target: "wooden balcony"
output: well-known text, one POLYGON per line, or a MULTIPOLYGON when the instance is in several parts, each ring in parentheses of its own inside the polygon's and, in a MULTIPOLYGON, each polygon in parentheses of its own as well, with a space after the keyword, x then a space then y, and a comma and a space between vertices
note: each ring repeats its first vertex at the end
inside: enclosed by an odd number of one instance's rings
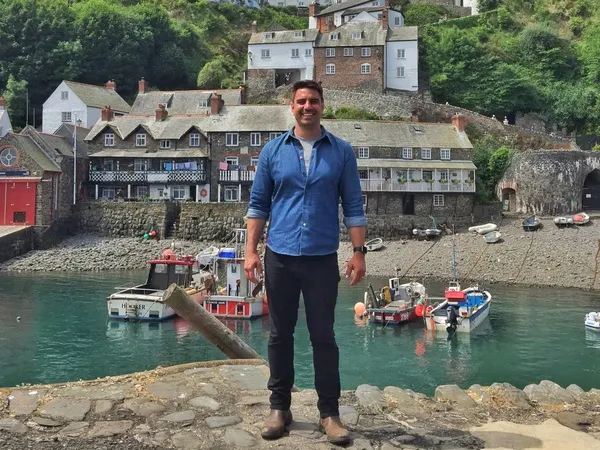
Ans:
POLYGON ((461 193, 459 192, 471 193, 475 193, 475 184, 461 181, 457 181, 441 182, 437 181, 431 182, 421 181, 417 182, 409 181, 402 183, 396 180, 376 179, 360 180, 362 192, 433 192, 437 193, 452 192, 461 193))
POLYGON ((106 184, 203 184, 207 182, 207 173, 202 170, 177 170, 173 171, 90 171, 89 176, 89 181, 93 183, 106 184))
POLYGON ((247 182, 249 183, 253 182, 255 177, 256 173, 255 171, 243 170, 219 170, 219 182, 224 182, 239 183, 243 183, 247 182))

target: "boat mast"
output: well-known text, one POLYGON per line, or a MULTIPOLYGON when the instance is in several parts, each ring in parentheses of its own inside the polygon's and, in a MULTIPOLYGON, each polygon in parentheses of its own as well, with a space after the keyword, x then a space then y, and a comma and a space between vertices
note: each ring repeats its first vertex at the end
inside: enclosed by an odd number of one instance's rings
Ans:
POLYGON ((456 260, 455 241, 455 238, 454 227, 453 225, 453 239, 452 244, 453 242, 452 251, 453 249, 452 256, 452 261, 453 277, 453 281, 457 282, 457 273, 456 269, 457 265, 456 260))

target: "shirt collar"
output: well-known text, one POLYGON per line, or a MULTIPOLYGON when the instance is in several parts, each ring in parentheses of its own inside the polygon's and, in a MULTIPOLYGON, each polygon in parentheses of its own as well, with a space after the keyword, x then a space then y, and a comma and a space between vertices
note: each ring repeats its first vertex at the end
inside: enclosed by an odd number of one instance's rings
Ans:
MULTIPOLYGON (((320 141, 321 140, 326 139, 328 140, 330 144, 334 142, 331 135, 321 124, 320 128, 322 133, 315 143, 320 141)), ((298 140, 298 139, 294 134, 294 127, 292 127, 286 134, 284 138, 284 143, 288 143, 290 139, 293 139, 298 140)))

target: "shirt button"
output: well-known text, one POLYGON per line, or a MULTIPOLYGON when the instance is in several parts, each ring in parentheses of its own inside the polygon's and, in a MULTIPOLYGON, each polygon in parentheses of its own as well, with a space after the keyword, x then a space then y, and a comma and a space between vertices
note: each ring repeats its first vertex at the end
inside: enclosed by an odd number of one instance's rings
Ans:
POLYGON ((306 223, 303 223, 303 226, 306 227, 306 223))
POLYGON ((301 155, 299 159, 302 160, 303 158, 301 155))

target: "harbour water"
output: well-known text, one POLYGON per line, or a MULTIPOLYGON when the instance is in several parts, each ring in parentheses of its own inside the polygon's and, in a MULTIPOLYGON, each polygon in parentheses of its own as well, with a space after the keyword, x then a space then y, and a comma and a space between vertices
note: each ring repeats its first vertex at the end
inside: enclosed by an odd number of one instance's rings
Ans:
MULTIPOLYGON (((370 278, 352 289, 342 279, 336 317, 336 334, 341 355, 342 389, 353 389, 364 383, 380 386, 394 385, 431 395, 438 384, 457 384, 463 388, 475 384, 488 385, 494 382, 508 382, 520 388, 547 378, 565 387, 574 382, 585 389, 600 387, 600 333, 585 330, 583 325, 584 313, 600 309, 600 294, 586 291, 491 285, 493 301, 489 318, 473 335, 457 335, 448 341, 447 335, 427 333, 420 322, 401 327, 372 325, 356 320, 352 310, 354 304, 362 299, 366 285, 370 280, 376 288, 382 286, 387 280, 370 278)), ((112 273, 0 273, 0 386, 12 386, 24 383, 51 383, 101 377, 196 361, 226 359, 219 351, 208 343, 181 318, 155 324, 107 321, 105 299, 117 286, 138 283, 144 279, 145 273, 137 271, 112 273)), ((312 354, 305 319, 307 312, 302 309, 296 332, 296 384, 303 389, 313 385, 312 354)), ((268 334, 268 316, 254 321, 228 321, 228 325, 259 353, 266 357, 268 334)), ((444 284, 427 282, 429 295, 442 295, 444 284)))

